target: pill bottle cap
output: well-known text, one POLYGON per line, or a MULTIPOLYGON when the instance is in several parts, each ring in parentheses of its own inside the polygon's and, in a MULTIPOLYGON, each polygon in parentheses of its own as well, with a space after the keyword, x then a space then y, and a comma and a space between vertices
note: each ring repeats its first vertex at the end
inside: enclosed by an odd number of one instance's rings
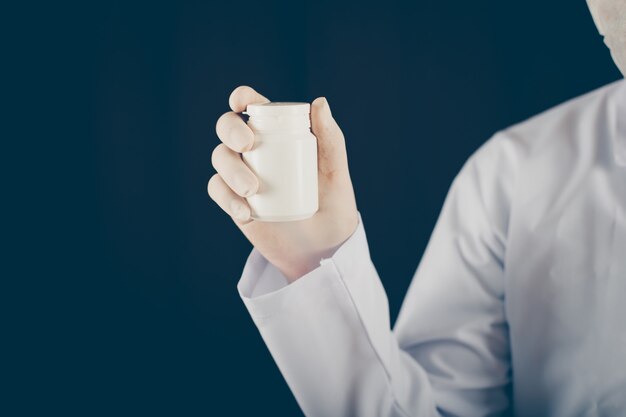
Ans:
POLYGON ((310 104, 302 102, 271 102, 269 103, 261 103, 249 104, 243 114, 250 116, 248 123, 250 127, 256 130, 289 130, 310 129, 310 104))

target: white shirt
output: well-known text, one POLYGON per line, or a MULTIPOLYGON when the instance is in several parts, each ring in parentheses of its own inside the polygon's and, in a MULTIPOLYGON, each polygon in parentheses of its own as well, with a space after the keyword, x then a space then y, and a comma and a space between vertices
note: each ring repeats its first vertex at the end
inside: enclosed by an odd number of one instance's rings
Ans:
POLYGON ((254 248, 237 288, 270 351, 306 416, 484 416, 513 409, 520 416, 626 416, 626 83, 622 80, 571 101, 496 134, 471 156, 453 182, 430 241, 415 274, 393 331, 390 327, 387 297, 369 254, 362 217, 354 234, 328 259, 321 259, 320 266, 292 284, 254 248))

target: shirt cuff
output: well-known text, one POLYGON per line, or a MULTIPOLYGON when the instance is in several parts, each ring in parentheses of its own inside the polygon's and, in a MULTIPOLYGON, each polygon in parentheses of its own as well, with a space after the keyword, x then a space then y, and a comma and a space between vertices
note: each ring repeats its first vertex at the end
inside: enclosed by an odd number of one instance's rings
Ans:
POLYGON ((241 297, 249 308, 251 300, 255 300, 255 305, 267 304, 260 300, 273 294, 278 295, 289 291, 291 287, 295 288, 307 285, 307 281, 313 281, 327 270, 329 266, 324 264, 332 262, 342 275, 349 272, 359 262, 369 262, 369 250, 361 214, 358 212, 358 224, 351 236, 339 246, 330 258, 322 258, 318 267, 304 275, 290 285, 284 274, 264 257, 257 249, 253 248, 247 260, 237 287, 241 297))

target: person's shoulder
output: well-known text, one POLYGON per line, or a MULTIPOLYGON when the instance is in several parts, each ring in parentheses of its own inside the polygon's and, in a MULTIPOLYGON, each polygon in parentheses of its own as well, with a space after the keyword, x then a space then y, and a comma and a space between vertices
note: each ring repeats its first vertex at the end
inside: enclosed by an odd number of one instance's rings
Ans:
POLYGON ((604 125, 598 119, 607 117, 606 107, 607 101, 625 81, 621 80, 604 86, 582 95, 566 101, 525 120, 497 132, 471 155, 465 165, 475 165, 501 176, 504 171, 515 171, 527 160, 537 158, 548 161, 552 156, 556 158, 563 158, 569 155, 574 159, 578 156, 574 150, 580 148, 581 142, 594 139, 589 133, 591 128, 604 125))
POLYGON ((543 180, 550 176, 568 176, 562 171, 574 167, 581 154, 579 150, 585 141, 594 140, 593 134, 598 127, 605 124, 595 119, 607 117, 605 109, 607 100, 620 86, 625 81, 618 81, 567 101, 521 122, 499 131, 473 152, 455 178, 455 182, 460 183, 473 182, 482 184, 483 190, 494 190, 501 196, 503 201, 510 200, 522 177, 531 182, 543 180), (561 171, 555 167, 562 167, 561 171))
POLYGON ((569 100, 498 132, 499 136, 506 137, 508 141, 514 142, 519 152, 525 153, 529 156, 543 153, 548 150, 553 149, 557 150, 561 147, 574 148, 578 147, 577 142, 581 140, 591 140, 584 126, 598 126, 599 119, 607 117, 606 107, 608 100, 625 81, 619 80, 569 100))

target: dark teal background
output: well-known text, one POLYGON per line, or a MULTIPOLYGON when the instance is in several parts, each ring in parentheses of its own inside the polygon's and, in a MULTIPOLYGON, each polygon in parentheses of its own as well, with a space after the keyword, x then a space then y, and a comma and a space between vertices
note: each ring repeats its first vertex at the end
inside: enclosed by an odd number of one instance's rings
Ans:
POLYGON ((10 277, 24 285, 26 300, 11 318, 17 350, 8 358, 15 372, 8 374, 17 411, 42 415, 299 415, 299 409, 238 296, 235 286, 251 247, 231 221, 206 195, 206 183, 213 173, 209 155, 218 142, 213 125, 228 108, 228 95, 237 85, 249 84, 274 101, 309 101, 325 95, 346 137, 351 174, 373 259, 387 291, 394 319, 429 236, 450 183, 467 157, 496 131, 620 77, 594 26, 584 1, 386 1, 376 5, 323 1, 130 3, 122 1, 28 9, 11 43, 20 58, 13 84, 31 95, 14 105, 28 112, 21 124, 28 160, 22 173, 13 175, 29 186, 18 186, 28 226, 17 230, 15 244, 20 273, 10 277))

